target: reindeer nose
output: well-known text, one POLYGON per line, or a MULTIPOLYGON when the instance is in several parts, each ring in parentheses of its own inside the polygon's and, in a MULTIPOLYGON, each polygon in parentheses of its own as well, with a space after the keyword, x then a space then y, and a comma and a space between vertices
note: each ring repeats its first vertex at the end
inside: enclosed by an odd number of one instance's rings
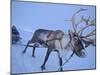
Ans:
POLYGON ((79 57, 84 58, 86 57, 86 53, 88 53, 84 50, 81 51, 81 56, 79 57))

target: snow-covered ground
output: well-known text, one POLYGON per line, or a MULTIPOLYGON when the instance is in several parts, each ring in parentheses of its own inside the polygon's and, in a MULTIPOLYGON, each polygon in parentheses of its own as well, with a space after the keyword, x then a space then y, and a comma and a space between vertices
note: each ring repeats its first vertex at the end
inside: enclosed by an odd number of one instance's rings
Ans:
MULTIPOLYGON (((16 45, 12 45, 12 73, 31 73, 38 72, 42 72, 41 69, 41 67, 40 67, 42 64, 44 60, 46 53, 47 49, 45 48, 36 48, 35 56, 37 57, 33 58, 32 55, 32 48, 28 47, 28 49, 26 53, 24 54, 21 52, 24 50, 25 46, 16 45)), ((80 58, 75 55, 70 59, 68 63, 66 63, 63 67, 64 70, 72 70, 87 69, 91 69, 95 68, 95 48, 91 46, 92 47, 90 47, 86 49, 87 53, 87 56, 84 58, 80 58)), ((46 66, 46 70, 44 70, 44 72, 53 71, 58 71, 59 65, 58 57, 56 52, 52 52, 47 62, 46 66)), ((26 32, 22 33, 22 37, 21 35, 22 39, 21 42, 18 43, 21 43, 26 44, 28 40, 25 39, 29 38, 25 36, 27 36, 31 37, 32 33, 26 32)), ((63 61, 65 61, 64 58, 63 61)))
MULTIPOLYGON (((75 11, 79 9, 80 8, 87 8, 89 11, 86 12, 85 16, 92 16, 92 18, 95 18, 95 7, 89 6, 83 6, 67 5, 69 6, 63 5, 59 5, 59 3, 56 7, 54 4, 47 4, 47 7, 44 2, 43 4, 37 3, 31 3, 17 2, 13 2, 12 5, 12 24, 16 26, 18 29, 20 33, 22 40, 18 43, 26 44, 28 41, 32 36, 35 30, 40 28, 47 29, 54 29, 52 30, 60 29, 66 33, 70 27, 71 26, 66 26, 71 24, 72 23, 67 23, 63 22, 66 18, 69 19, 72 15, 74 12, 72 11, 75 11), (69 9, 70 8, 72 9, 69 9), (49 11, 46 11, 47 10, 49 11), (51 12, 52 11, 54 12, 51 12), (50 16, 51 15, 53 16, 50 16)), ((25 46, 16 45, 12 45, 12 73, 29 73, 42 72, 40 67, 42 64, 44 60, 46 53, 47 49, 45 48, 36 48, 35 58, 32 58, 32 48, 28 47, 28 49, 26 53, 24 54, 21 52, 24 50, 25 46)), ((95 51, 95 47, 91 46, 86 49, 87 53, 87 56, 84 58, 80 58, 75 55, 70 59, 68 63, 66 63, 63 67, 63 69, 67 71, 67 70, 71 70, 88 69, 95 69, 96 67, 95 51)), ((46 70, 42 71, 44 72, 53 71, 57 71, 59 67, 59 63, 57 54, 56 52, 52 52, 46 64, 46 70)), ((84 13, 80 14, 83 15, 83 14, 84 13)), ((64 58, 63 61, 65 61, 64 58)))

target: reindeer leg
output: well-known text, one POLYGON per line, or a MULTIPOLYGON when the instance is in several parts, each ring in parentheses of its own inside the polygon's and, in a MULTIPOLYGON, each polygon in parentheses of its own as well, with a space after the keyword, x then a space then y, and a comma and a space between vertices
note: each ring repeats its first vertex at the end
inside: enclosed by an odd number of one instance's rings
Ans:
POLYGON ((39 46, 38 43, 35 43, 33 47, 32 57, 35 57, 35 48, 39 46))
POLYGON ((42 71, 43 70, 45 69, 45 65, 51 52, 51 50, 52 49, 48 48, 45 58, 44 62, 41 67, 42 71))
POLYGON ((55 51, 59 54, 58 55, 60 67, 60 71, 63 71, 62 64, 62 57, 61 59, 60 54, 58 50, 55 51))
POLYGON ((32 57, 35 57, 35 50, 36 46, 34 44, 33 48, 32 57))
POLYGON ((28 46, 31 42, 31 40, 29 40, 25 48, 22 52, 23 54, 27 52, 26 51, 28 47, 28 46))

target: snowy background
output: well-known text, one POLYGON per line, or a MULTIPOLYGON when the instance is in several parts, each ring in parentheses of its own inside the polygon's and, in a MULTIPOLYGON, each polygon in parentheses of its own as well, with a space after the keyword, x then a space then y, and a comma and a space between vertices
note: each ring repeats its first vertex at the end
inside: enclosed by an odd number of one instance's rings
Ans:
MULTIPOLYGON (((89 9, 86 11, 84 11, 79 14, 79 15, 81 15, 76 18, 79 19, 79 17, 84 15, 85 17, 90 16, 91 16, 91 19, 94 19, 95 17, 95 7, 93 6, 86 6, 74 5, 56 4, 39 3, 25 2, 17 2, 13 1, 12 4, 12 25, 15 25, 18 29, 22 38, 21 43, 26 44, 29 39, 31 39, 32 36, 35 30, 40 28, 43 29, 55 30, 59 29, 66 33, 68 32, 68 30, 72 28, 71 26, 71 22, 67 22, 63 20, 69 20, 74 13, 81 8, 89 9)), ((44 60, 44 59, 46 52, 47 49, 43 48, 36 48, 36 58, 32 58, 31 56, 32 52, 32 48, 28 48, 27 52, 23 56, 22 51, 23 51, 25 47, 23 46, 16 45, 12 45, 12 73, 27 73, 42 72, 40 67, 44 60)), ((95 67, 95 62, 96 64, 95 57, 95 47, 91 46, 86 49, 87 53, 87 54, 86 58, 80 58, 75 55, 73 57, 70 61, 63 66, 64 70, 71 70, 88 69, 94 69, 95 67)), ((43 72, 53 71, 57 71, 59 67, 58 58, 56 53, 54 52, 53 51, 48 60, 46 66, 46 70, 43 72)), ((90 30, 86 31, 89 32, 90 30)))

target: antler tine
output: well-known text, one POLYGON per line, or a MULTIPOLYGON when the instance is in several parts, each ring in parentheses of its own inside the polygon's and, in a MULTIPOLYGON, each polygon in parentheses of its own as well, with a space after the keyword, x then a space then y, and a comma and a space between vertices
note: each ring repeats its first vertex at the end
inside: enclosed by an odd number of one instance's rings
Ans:
POLYGON ((72 17, 72 21, 71 19, 72 22, 72 25, 75 32, 76 32, 77 26, 76 22, 75 17, 79 12, 87 10, 88 9, 84 9, 83 8, 79 9, 72 17))
POLYGON ((87 28, 91 26, 95 26, 93 25, 88 25, 84 27, 78 31, 78 34, 87 28))
POLYGON ((91 20, 90 22, 90 17, 89 15, 88 19, 86 19, 82 16, 81 20, 82 18, 82 22, 83 20, 86 24, 86 26, 79 30, 78 33, 82 32, 82 31, 91 26, 95 26, 94 20, 91 20))
POLYGON ((96 40, 91 37, 89 36, 93 36, 96 37, 93 35, 97 34, 95 32, 96 30, 95 29, 91 31, 91 32, 84 36, 82 36, 83 30, 84 30, 89 27, 94 26, 95 26, 95 24, 94 20, 90 20, 90 16, 89 15, 88 19, 86 19, 83 17, 81 18, 83 22, 84 21, 86 24, 86 26, 79 30, 78 33, 78 35, 81 31, 80 38, 83 39, 85 42, 86 44, 87 42, 87 46, 90 45, 96 45, 95 41, 96 40), (84 40, 84 39, 85 39, 86 40, 84 40))
POLYGON ((88 19, 83 18, 85 17, 80 18, 87 24, 85 25, 95 25, 95 21, 94 23, 95 19, 94 19, 90 21, 90 17, 89 15, 88 19))
POLYGON ((93 33, 96 31, 95 30, 91 31, 88 35, 84 36, 80 36, 81 38, 85 38, 95 35, 97 33, 93 33))
POLYGON ((91 44, 94 45, 96 45, 95 39, 88 38, 84 38, 91 44))
POLYGON ((81 19, 87 24, 85 25, 89 25, 90 20, 90 16, 89 15, 88 19, 85 19, 82 15, 82 18, 81 19))
POLYGON ((84 37, 89 37, 93 35, 95 35, 95 32, 94 34, 95 30, 94 30, 87 35, 84 37))
POLYGON ((87 9, 80 8, 76 13, 74 13, 71 19, 72 20, 64 20, 67 21, 72 21, 72 24, 74 32, 76 32, 77 26, 80 22, 83 22, 81 21, 77 23, 76 22, 75 18, 76 16, 79 12, 87 10, 87 9))

